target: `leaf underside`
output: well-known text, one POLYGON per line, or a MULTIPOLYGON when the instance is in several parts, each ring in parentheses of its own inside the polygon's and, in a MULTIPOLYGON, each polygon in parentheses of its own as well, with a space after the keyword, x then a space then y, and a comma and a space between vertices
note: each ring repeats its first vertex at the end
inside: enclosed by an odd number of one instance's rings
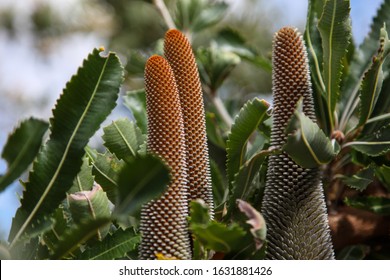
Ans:
POLYGON ((7 142, 4 147, 2 154, 2 158, 6 160, 8 165, 8 169, 4 175, 0 176, 0 192, 3 190, 23 173, 32 162, 38 152, 42 142, 42 138, 48 128, 48 123, 31 117, 30 119, 23 121, 8 138, 7 142))

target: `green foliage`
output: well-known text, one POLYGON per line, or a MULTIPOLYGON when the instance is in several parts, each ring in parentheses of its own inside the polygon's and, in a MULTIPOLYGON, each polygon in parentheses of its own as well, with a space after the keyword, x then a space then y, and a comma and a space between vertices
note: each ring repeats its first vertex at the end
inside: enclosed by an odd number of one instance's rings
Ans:
MULTIPOLYGON (((207 206, 202 201, 192 201, 190 209, 191 210, 190 219, 190 229, 198 246, 202 248, 201 251, 209 250, 217 252, 223 253, 226 259, 256 259, 264 257, 264 245, 259 243, 259 238, 264 238, 263 227, 257 228, 253 231, 254 224, 252 215, 249 220, 247 223, 252 224, 252 229, 245 228, 237 223, 225 224, 210 219, 207 206)), ((251 212, 255 211, 253 208, 251 212)))
POLYGON ((110 260, 122 258, 126 256, 130 252, 136 250, 137 246, 140 242, 140 236, 135 234, 133 229, 130 228, 125 230, 119 229, 112 234, 108 236, 95 246, 87 249, 80 255, 80 259, 89 260, 110 260))
POLYGON ((351 187, 360 191, 361 191, 365 190, 370 183, 373 182, 374 178, 374 169, 373 167, 369 167, 361 170, 354 175, 350 177, 342 175, 340 177, 345 184, 351 187))
MULTIPOLYGON (((8 242, 0 243, 0 259, 111 259, 134 258, 141 239, 138 222, 141 206, 164 192, 169 181, 169 170, 161 160, 146 151, 147 126, 145 93, 138 79, 142 72, 149 53, 162 51, 159 42, 147 48, 128 50, 127 77, 123 84, 123 67, 114 52, 102 57, 96 48, 66 86, 55 107, 50 122, 48 141, 42 145, 42 138, 48 127, 47 123, 33 119, 22 122, 9 137, 2 154, 8 165, 8 170, 0 179, 0 192, 22 175, 33 161, 32 168, 25 183, 21 205, 14 218, 8 242), (132 119, 119 118, 103 129, 103 146, 93 149, 87 146, 88 142, 114 107, 121 86, 128 90, 122 99, 125 106, 131 111, 132 119)), ((327 204, 337 212, 340 205, 362 209, 383 216, 389 216, 390 168, 390 97, 390 69, 387 57, 390 49, 386 27, 390 26, 390 0, 385 0, 374 19, 370 32, 361 46, 352 44, 348 0, 309 0, 306 28, 304 37, 308 52, 317 121, 313 121, 306 117, 298 107, 290 120, 286 133, 287 141, 283 149, 301 167, 320 167, 324 174, 323 185, 332 199, 327 204), (373 189, 383 196, 367 196, 373 189)), ((222 21, 228 7, 226 3, 204 0, 176 0, 176 10, 172 15, 175 23, 189 38, 197 42, 194 48, 206 98, 206 123, 209 145, 213 191, 216 208, 215 219, 211 220, 206 206, 200 201, 190 201, 189 229, 193 237, 193 259, 223 258, 228 259, 264 259, 266 249, 266 226, 260 212, 269 155, 282 152, 269 145, 272 112, 270 103, 253 96, 246 103, 232 91, 230 78, 244 62, 271 73, 271 61, 249 43, 241 30, 235 30, 222 21), (219 91, 234 98, 228 102, 220 100, 219 91), (238 112, 233 122, 230 116, 238 112)), ((373 245, 364 243, 342 248, 337 255, 340 259, 364 259, 373 245)), ((109 1, 118 13, 123 5, 116 1, 109 1)), ((125 17, 123 25, 130 20, 125 17)))
POLYGON ((343 67, 342 60, 347 51, 351 36, 351 24, 349 16, 350 6, 349 0, 326 0, 321 17, 318 23, 318 28, 321 35, 323 50, 323 78, 325 86, 328 112, 330 118, 331 126, 333 121, 333 115, 339 95, 342 70, 343 67))
POLYGON ((118 198, 114 214, 119 217, 134 214, 135 211, 139 210, 141 206, 160 195, 165 191, 170 179, 168 168, 162 163, 160 159, 148 154, 147 156, 138 158, 128 163, 121 171, 118 178, 118 198), (148 170, 147 174, 144 170, 148 170))
POLYGON ((117 158, 126 162, 133 160, 137 156, 142 145, 146 140, 140 129, 132 122, 127 119, 122 119, 115 121, 110 125, 104 128, 104 134, 102 138, 105 142, 104 145, 109 149, 111 153, 115 154, 117 158))
POLYGON ((305 168, 311 168, 328 163, 333 159, 336 153, 334 148, 331 142, 316 124, 302 112, 302 104, 300 101, 286 129, 286 132, 288 136, 285 144, 283 148, 297 164, 305 168))
POLYGON ((181 0, 177 1, 176 22, 177 27, 182 30, 187 30, 193 32, 198 32, 207 28, 214 25, 220 21, 224 16, 228 6, 223 2, 219 2, 212 4, 206 0, 181 0))
POLYGON ((390 199, 388 198, 383 197, 366 196, 366 197, 345 198, 345 203, 350 206, 352 206, 356 208, 367 210, 381 215, 390 215, 390 199))
POLYGON ((70 187, 81 166, 84 149, 89 139, 99 127, 100 123, 104 120, 114 107, 122 80, 122 68, 118 58, 112 52, 106 57, 100 56, 99 50, 95 49, 68 84, 58 101, 53 113, 50 129, 51 133, 48 141, 34 161, 33 168, 25 185, 25 191, 19 208, 14 219, 10 235, 10 241, 15 242, 25 230, 33 224, 41 214, 49 214, 54 211, 60 202, 65 198, 66 192, 70 187))
POLYGON ((32 118, 23 121, 8 138, 7 143, 2 152, 2 158, 6 160, 8 164, 8 168, 5 174, 0 176, 0 192, 2 191, 23 173, 32 162, 38 152, 42 142, 42 137, 48 128, 48 124, 46 122, 32 118))

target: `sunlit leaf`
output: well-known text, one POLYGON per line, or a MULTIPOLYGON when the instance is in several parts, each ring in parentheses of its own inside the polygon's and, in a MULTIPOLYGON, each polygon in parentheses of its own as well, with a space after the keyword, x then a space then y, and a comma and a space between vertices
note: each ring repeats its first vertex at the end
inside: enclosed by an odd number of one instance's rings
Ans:
POLYGON ((0 192, 3 190, 23 173, 32 162, 38 152, 42 142, 42 137, 48 128, 48 124, 46 122, 32 118, 31 118, 20 123, 20 125, 10 134, 2 152, 2 158, 6 160, 8 165, 6 173, 0 176, 0 192))

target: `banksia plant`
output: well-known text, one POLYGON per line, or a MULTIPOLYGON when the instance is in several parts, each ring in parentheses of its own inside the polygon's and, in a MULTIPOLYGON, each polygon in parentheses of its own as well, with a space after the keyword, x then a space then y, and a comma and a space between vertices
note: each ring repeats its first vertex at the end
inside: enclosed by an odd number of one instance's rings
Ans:
MULTIPOLYGON (((268 242, 267 258, 272 259, 334 259, 334 254, 330 234, 320 172, 319 168, 304 168, 295 163, 284 151, 283 153, 270 156, 267 174, 266 187, 262 207, 262 213, 266 221, 268 232, 267 236, 268 242)), ((303 113, 315 122, 315 115, 311 88, 310 75, 306 50, 301 36, 296 29, 286 27, 281 29, 276 33, 273 44, 273 71, 272 75, 274 106, 274 121, 271 134, 271 146, 282 148, 286 141, 286 127, 296 108, 299 100, 302 99, 303 113)))
POLYGON ((155 259, 157 254, 161 254, 165 257, 174 257, 180 259, 191 259, 190 236, 188 230, 187 218, 188 214, 188 192, 185 135, 179 95, 173 72, 168 62, 162 57, 154 55, 147 61, 145 69, 145 82, 148 122, 148 137, 147 144, 148 150, 162 158, 170 168, 171 180, 167 190, 161 197, 150 202, 142 208, 140 229, 142 236, 142 242, 139 248, 139 255, 141 259, 155 259))
POLYGON ((178 30, 172 29, 166 33, 164 45, 164 52, 165 56, 172 68, 175 78, 179 93, 183 116, 187 154, 188 178, 188 184, 190 192, 189 200, 202 199, 206 203, 210 210, 210 217, 213 217, 213 211, 214 207, 209 162, 205 118, 205 114, 202 90, 198 70, 193 52, 190 44, 187 38, 178 30))

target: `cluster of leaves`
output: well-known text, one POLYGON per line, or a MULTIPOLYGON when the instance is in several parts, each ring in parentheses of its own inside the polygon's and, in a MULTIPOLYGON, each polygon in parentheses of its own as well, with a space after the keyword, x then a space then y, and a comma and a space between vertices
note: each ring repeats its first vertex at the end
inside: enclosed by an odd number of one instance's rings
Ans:
MULTIPOLYGON (((8 242, 0 243, 0 258, 48 259, 107 259, 136 258, 140 237, 138 231, 138 217, 141 205, 162 193, 169 179, 169 172, 162 162, 147 153, 145 143, 147 131, 145 96, 143 89, 129 91, 123 97, 123 102, 131 111, 133 119, 119 119, 103 129, 104 152, 99 152, 88 147, 88 142, 115 105, 123 79, 124 71, 114 52, 102 57, 99 50, 94 50, 68 84, 56 104, 50 124, 32 118, 21 123, 9 137, 1 156, 8 162, 8 170, 0 179, 0 192, 24 172, 32 162, 27 182, 21 182, 24 187, 23 199, 14 219, 8 242), (43 141, 48 128, 50 132, 47 141, 43 141)), ((331 202, 336 205, 343 204, 387 216, 390 202, 390 160, 388 154, 390 148, 389 107, 390 66, 386 61, 390 48, 386 27, 390 25, 390 0, 385 0, 373 22, 372 30, 361 46, 357 47, 351 42, 350 8, 348 0, 310 0, 304 37, 308 48, 317 118, 317 124, 307 118, 298 107, 287 128, 288 140, 283 148, 296 162, 305 167, 322 166, 326 175, 325 187, 339 195, 331 202), (364 193, 369 187, 380 184, 381 196, 368 196, 364 193), (348 185, 358 193, 344 198, 341 195, 348 185)), ((194 259, 222 258, 229 259, 262 259, 266 249, 266 226, 259 212, 264 190, 268 156, 279 151, 269 147, 273 111, 269 103, 257 98, 249 100, 240 110, 234 120, 217 93, 235 66, 244 60, 266 71, 271 71, 271 63, 245 42, 240 33, 229 28, 221 28, 208 46, 195 49, 207 103, 206 123, 210 150, 213 190, 216 208, 215 220, 210 221, 207 210, 202 201, 191 201, 189 224, 194 240, 194 259)), ((221 21, 227 9, 226 3, 201 0, 177 0, 173 23, 191 39, 221 21)), ((142 75, 147 55, 132 49, 126 67, 128 75, 142 75)), ((366 245, 359 245, 342 251, 341 258, 366 257, 367 249, 366 245)), ((155 54, 161 52, 161 44, 156 44, 155 54)))

